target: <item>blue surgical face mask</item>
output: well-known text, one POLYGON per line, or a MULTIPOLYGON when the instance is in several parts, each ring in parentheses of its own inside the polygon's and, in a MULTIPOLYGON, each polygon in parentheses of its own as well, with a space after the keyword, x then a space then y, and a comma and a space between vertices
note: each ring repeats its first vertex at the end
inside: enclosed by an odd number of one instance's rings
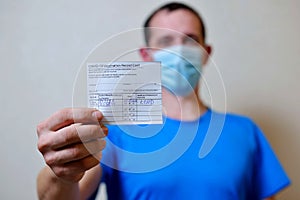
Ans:
POLYGON ((157 51, 153 55, 153 59, 156 61, 160 61, 162 65, 162 86, 177 96, 186 96, 193 92, 195 88, 199 81, 202 70, 202 59, 203 51, 201 47, 195 46, 177 45, 179 46, 173 46, 169 48, 157 51))

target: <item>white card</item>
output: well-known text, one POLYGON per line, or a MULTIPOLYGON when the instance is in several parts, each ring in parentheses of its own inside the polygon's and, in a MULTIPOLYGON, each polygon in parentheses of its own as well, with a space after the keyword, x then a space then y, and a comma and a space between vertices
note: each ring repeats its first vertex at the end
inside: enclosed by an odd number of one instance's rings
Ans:
POLYGON ((160 62, 100 62, 98 63, 87 63, 87 75, 88 107, 99 109, 103 114, 105 118, 101 121, 105 124, 162 124, 162 106, 161 83, 161 66, 160 62))

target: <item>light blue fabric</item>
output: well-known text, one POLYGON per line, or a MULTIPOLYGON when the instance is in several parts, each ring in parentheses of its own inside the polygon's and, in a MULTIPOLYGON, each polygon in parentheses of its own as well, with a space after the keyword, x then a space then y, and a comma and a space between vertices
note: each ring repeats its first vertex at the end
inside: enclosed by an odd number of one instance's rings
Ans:
POLYGON ((109 126, 108 146, 103 153, 102 165, 103 169, 103 182, 107 184, 108 200, 131 200, 135 199, 142 200, 171 200, 175 199, 204 200, 257 200, 272 195, 290 183, 288 178, 259 128, 249 119, 244 117, 230 114, 226 114, 222 132, 216 144, 210 153, 203 158, 199 158, 199 150, 212 119, 211 116, 214 111, 208 110, 200 119, 192 122, 182 122, 164 117, 164 125, 124 126, 109 126), (190 144, 182 154, 170 164, 153 171, 145 166, 148 171, 136 173, 132 171, 120 171, 117 169, 134 169, 138 166, 148 165, 151 162, 164 163, 174 157, 173 153, 177 153, 176 147, 165 152, 155 160, 150 157, 149 163, 126 158, 127 152, 133 152, 147 157, 149 152, 158 152, 171 143, 178 134, 191 135, 194 130, 197 130, 195 135, 192 139, 190 144), (178 133, 178 126, 183 132, 184 133, 178 133), (117 151, 118 148, 124 151, 117 151))

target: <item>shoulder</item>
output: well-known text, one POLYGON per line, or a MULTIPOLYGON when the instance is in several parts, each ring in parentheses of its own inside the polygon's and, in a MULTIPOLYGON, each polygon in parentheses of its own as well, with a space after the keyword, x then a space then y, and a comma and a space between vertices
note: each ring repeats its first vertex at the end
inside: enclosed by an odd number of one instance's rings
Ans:
POLYGON ((262 139, 263 135, 263 133, 256 123, 255 124, 254 120, 247 116, 239 114, 233 113, 228 112, 224 113, 212 111, 212 115, 211 119, 213 122, 213 115, 214 115, 218 116, 216 118, 218 122, 217 126, 218 125, 222 124, 222 135, 225 137, 235 138, 239 138, 241 142, 242 141, 246 141, 251 144, 255 147, 257 145, 257 141, 258 139, 262 139))
POLYGON ((230 112, 223 112, 211 111, 211 120, 215 119, 214 118, 220 121, 221 120, 223 120, 224 126, 228 127, 239 128, 255 129, 258 127, 254 120, 248 116, 230 112))
POLYGON ((254 121, 249 116, 233 113, 228 112, 228 113, 224 114, 226 115, 226 119, 228 122, 241 124, 246 125, 255 125, 254 121))

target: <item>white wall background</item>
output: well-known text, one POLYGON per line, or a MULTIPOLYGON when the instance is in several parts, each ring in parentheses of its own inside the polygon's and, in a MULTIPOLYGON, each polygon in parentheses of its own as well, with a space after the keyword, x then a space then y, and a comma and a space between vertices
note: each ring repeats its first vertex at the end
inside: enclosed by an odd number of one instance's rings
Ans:
MULTIPOLYGON (((1 159, 0 176, 0 199, 37 199, 35 189, 35 181, 38 171, 44 164, 40 155, 36 149, 37 138, 35 128, 37 124, 58 109, 72 106, 72 94, 75 77, 81 63, 88 54, 98 43, 103 41, 112 35, 124 31, 140 27, 149 12, 165 1, 115 0, 106 1, 102 0, 90 0, 86 1, 70 0, 61 1, 21 0, 0 0, 0 89, 1 93, 0 104, 0 119, 1 129, 0 152, 1 159)), ((205 19, 208 30, 208 39, 214 48, 213 60, 217 65, 224 82, 227 96, 226 103, 228 111, 249 115, 261 126, 283 165, 293 182, 292 186, 280 194, 279 199, 297 199, 300 195, 300 174, 296 172, 300 167, 298 152, 300 151, 300 125, 299 121, 300 107, 300 98, 298 78, 300 71, 300 22, 300 0, 237 0, 217 1, 191 0, 186 2, 195 7, 200 11, 205 19)), ((216 93, 214 98, 216 107, 222 108, 224 101, 218 94, 222 89, 217 84, 208 86, 213 88, 216 93)), ((208 65, 206 72, 206 78, 211 82, 216 81, 217 76, 208 65)))

